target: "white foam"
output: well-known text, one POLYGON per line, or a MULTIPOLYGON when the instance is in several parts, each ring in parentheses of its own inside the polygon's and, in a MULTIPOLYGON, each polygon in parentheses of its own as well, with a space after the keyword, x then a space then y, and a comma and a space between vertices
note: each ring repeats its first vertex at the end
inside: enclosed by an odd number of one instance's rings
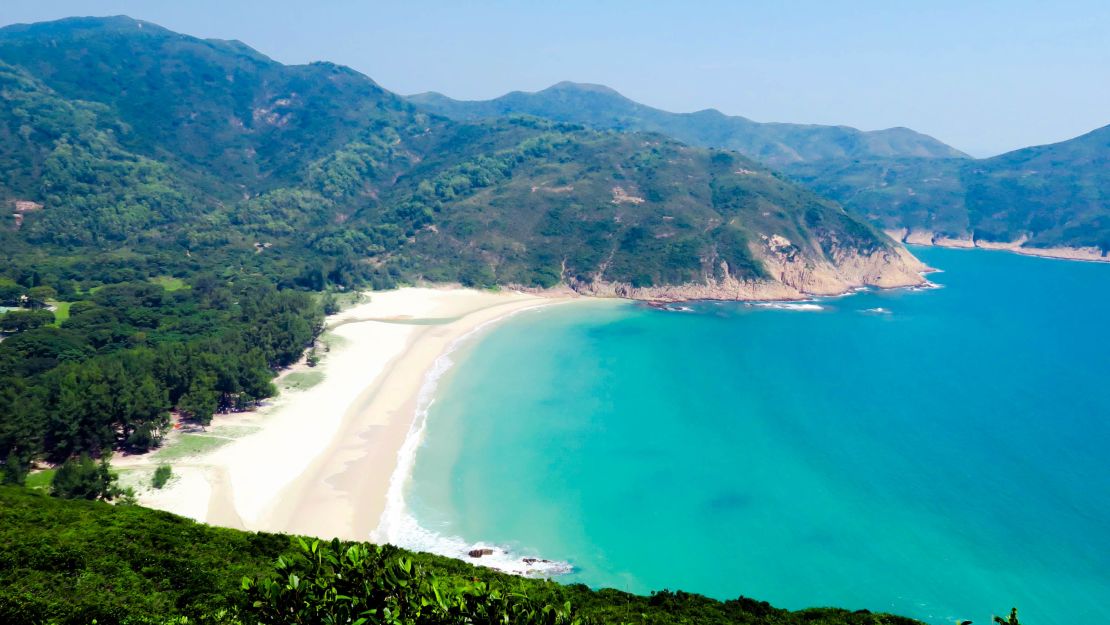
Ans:
POLYGON ((423 527, 411 513, 405 502, 405 489, 412 476, 418 450, 424 440, 428 413, 434 402, 435 392, 442 377, 454 364, 450 356, 461 344, 492 324, 528 310, 524 309, 484 323, 452 342, 430 369, 418 394, 416 411, 408 433, 398 452, 398 460, 386 494, 386 504, 377 528, 369 535, 373 542, 388 543, 411 550, 427 552, 463 560, 509 573, 539 577, 550 577, 572 572, 574 567, 567 562, 551 561, 535 556, 525 556, 514 553, 510 548, 481 542, 469 542, 460 537, 442 534, 423 527), (494 553, 476 558, 469 557, 469 552, 477 549, 491 549, 494 553))
POLYGON ((893 314, 892 310, 881 307, 872 308, 864 309, 860 311, 866 314, 870 314, 887 315, 893 314))
POLYGON ((799 311, 821 311, 826 309, 822 306, 814 303, 769 302, 749 304, 752 306, 764 308, 799 311))

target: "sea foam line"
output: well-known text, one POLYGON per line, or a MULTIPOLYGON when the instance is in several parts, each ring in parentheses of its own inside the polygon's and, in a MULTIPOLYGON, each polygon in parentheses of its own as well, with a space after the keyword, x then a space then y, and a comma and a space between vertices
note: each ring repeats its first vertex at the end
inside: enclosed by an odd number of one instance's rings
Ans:
POLYGON ((471 543, 457 536, 447 536, 423 527, 412 514, 405 501, 404 490, 412 476, 418 450, 424 439, 429 411, 435 400, 435 393, 441 379, 454 364, 451 355, 465 342, 491 325, 521 313, 541 309, 541 306, 514 311, 483 323, 451 342, 445 352, 438 357, 428 372, 418 393, 415 413, 406 437, 398 451, 398 459, 387 490, 385 507, 378 525, 369 538, 375 542, 393 544, 410 550, 429 552, 478 564, 510 573, 531 576, 548 577, 573 572, 573 566, 566 562, 551 561, 537 557, 525 557, 511 552, 507 547, 481 542, 471 543), (468 555, 472 550, 488 550, 480 559, 473 559, 468 555))

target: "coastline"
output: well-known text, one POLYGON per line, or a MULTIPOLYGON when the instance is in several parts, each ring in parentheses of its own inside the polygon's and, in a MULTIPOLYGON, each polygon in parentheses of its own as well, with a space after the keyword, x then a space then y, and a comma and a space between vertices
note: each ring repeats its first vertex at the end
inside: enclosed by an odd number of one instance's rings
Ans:
MULTIPOLYGON (((460 342, 491 325, 520 312, 568 301, 637 300, 650 303, 729 299, 773 303, 852 294, 864 287, 836 281, 816 293, 797 290, 753 294, 706 292, 703 287, 582 292, 575 289, 478 291, 456 287, 420 287, 368 293, 370 299, 330 317, 316 347, 322 358, 314 369, 302 361, 278 374, 279 394, 255 410, 217 416, 208 428, 173 433, 161 449, 142 455, 116 457, 112 464, 121 471, 121 485, 135 487, 140 505, 175 513, 217 526, 351 540, 404 541, 415 530, 404 516, 403 487, 410 468, 400 467, 421 442, 423 421, 439 375, 451 364, 448 356, 460 342), (162 463, 172 465, 173 478, 162 490, 150 487, 150 475, 162 463), (389 507, 393 518, 384 518, 389 507)), ((482 559, 485 565, 516 573, 541 572, 546 566, 556 572, 564 563, 534 560, 520 571, 520 562, 498 557, 482 559)), ((912 276, 877 288, 921 287, 928 267, 918 263, 912 276)))
POLYGON ((139 503, 217 525, 251 530, 303 534, 329 538, 367 540, 380 521, 401 448, 415 419, 420 391, 437 361, 461 339, 512 314, 573 299, 514 292, 485 292, 455 288, 407 288, 370 294, 371 300, 330 317, 323 342, 332 344, 314 371, 323 378, 307 389, 283 392, 268 405, 251 412, 218 416, 205 435, 224 444, 193 454, 175 454, 181 438, 155 453, 121 458, 113 464, 129 474, 128 481, 139 487, 158 464, 171 464, 175 477, 161 491, 146 487, 138 493, 139 503))
POLYGON ((1110 263, 1110 254, 1104 255, 1100 249, 1092 247, 1073 247, 1061 246, 1041 248, 1025 246, 1028 239, 1024 237, 1010 242, 997 242, 975 239, 946 237, 930 231, 910 231, 904 228, 899 230, 886 230, 887 235, 903 244, 961 249, 979 249, 1009 252, 1027 256, 1062 260, 1110 263))

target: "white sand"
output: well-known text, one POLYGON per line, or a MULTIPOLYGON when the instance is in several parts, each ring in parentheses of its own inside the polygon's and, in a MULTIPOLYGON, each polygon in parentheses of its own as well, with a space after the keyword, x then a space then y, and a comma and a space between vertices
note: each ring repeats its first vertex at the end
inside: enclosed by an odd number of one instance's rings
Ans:
MULTIPOLYGON (((459 338, 486 323, 518 311, 563 300, 520 293, 496 293, 459 289, 410 288, 369 294, 371 300, 328 319, 329 332, 340 339, 316 368, 324 374, 323 382, 305 390, 284 393, 269 407, 244 415, 216 416, 211 432, 216 436, 224 429, 258 428, 254 432, 207 453, 170 461, 175 477, 164 489, 139 492, 140 503, 215 524, 246 529, 302 533, 329 538, 367 539, 381 516, 397 456, 415 414, 417 393, 434 361, 459 338), (414 320, 437 320, 441 322, 409 324, 414 320)), ((150 457, 120 459, 120 466, 152 469, 158 458, 150 457)))

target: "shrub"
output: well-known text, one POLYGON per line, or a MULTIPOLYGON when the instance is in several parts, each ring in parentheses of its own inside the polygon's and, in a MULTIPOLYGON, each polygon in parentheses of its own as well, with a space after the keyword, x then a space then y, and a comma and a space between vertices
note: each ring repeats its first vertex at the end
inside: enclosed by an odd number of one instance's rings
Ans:
POLYGON ((152 478, 152 486, 156 489, 160 489, 164 487, 167 482, 172 478, 172 468, 168 465, 161 465, 156 468, 152 478))

